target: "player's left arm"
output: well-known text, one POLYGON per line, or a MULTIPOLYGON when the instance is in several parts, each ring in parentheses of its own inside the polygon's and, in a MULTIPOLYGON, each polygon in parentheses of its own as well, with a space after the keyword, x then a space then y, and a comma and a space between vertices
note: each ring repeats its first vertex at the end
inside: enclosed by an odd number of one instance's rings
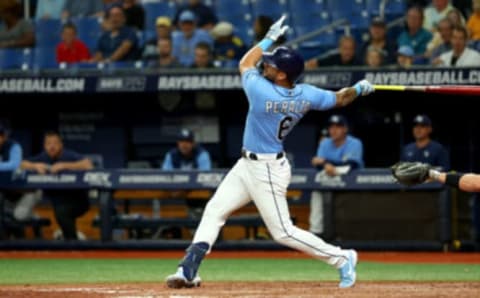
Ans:
POLYGON ((353 102, 360 95, 364 96, 374 92, 375 90, 372 84, 366 80, 361 80, 351 87, 341 89, 340 91, 336 92, 336 107, 343 107, 353 102))
POLYGON ((263 40, 261 41, 247 52, 240 61, 239 66, 239 70, 241 74, 250 69, 256 67, 257 63, 261 60, 263 52, 268 50, 273 43, 288 30, 289 27, 286 25, 282 25, 286 17, 284 14, 279 20, 272 25, 263 40))

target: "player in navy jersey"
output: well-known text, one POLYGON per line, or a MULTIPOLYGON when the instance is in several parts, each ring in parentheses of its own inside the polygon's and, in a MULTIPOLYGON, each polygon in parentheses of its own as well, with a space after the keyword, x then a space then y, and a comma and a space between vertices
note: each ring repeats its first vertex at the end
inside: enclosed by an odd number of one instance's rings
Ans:
POLYGON ((279 243, 306 253, 337 268, 340 273, 340 288, 352 287, 356 280, 355 268, 357 261, 357 253, 353 250, 345 250, 327 243, 313 234, 294 226, 290 217, 286 196, 287 189, 291 176, 291 169, 283 148, 283 141, 290 131, 309 110, 324 110, 349 104, 359 95, 366 95, 374 91, 373 85, 363 79, 352 87, 335 92, 323 90, 308 84, 296 84, 304 70, 304 60, 298 53, 287 47, 278 47, 272 52, 266 52, 278 38, 288 30, 288 26, 283 26, 284 16, 272 25, 265 38, 250 50, 240 61, 239 68, 242 78, 242 83, 249 103, 249 107, 243 141, 242 156, 224 179, 207 206, 195 234, 193 241, 179 265, 176 273, 167 277, 167 285, 172 288, 195 287, 200 285, 201 280, 197 273, 200 263, 215 241, 221 228, 230 214, 253 200, 273 238, 279 243), (263 58, 263 70, 261 74, 255 65, 263 58))

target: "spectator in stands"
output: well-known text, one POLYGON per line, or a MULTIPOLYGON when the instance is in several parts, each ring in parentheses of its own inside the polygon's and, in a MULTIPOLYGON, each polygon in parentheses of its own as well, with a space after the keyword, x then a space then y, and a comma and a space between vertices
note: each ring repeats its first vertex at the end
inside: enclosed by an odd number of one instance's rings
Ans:
POLYGON ((172 42, 171 38, 161 38, 158 42, 158 48, 157 46, 158 54, 157 59, 149 62, 148 66, 152 68, 179 68, 182 66, 178 62, 176 58, 172 54, 172 42))
MULTIPOLYGON (((262 15, 258 15, 260 16, 257 16, 254 22, 253 28, 254 36, 253 45, 251 46, 258 44, 264 37, 273 23, 273 19, 267 16, 262 15)), ((272 48, 282 44, 285 42, 286 38, 282 35, 272 46, 272 48)))
POLYGON ((135 28, 138 30, 142 30, 144 29, 145 19, 145 13, 144 9, 142 5, 137 4, 137 0, 123 0, 123 6, 126 17, 126 25, 130 27, 135 28))
POLYGON ((394 63, 395 59, 395 54, 397 47, 395 42, 387 39, 387 30, 385 21, 381 18, 377 17, 373 18, 369 28, 369 40, 363 44, 359 53, 360 61, 366 58, 367 49, 371 46, 382 50, 387 54, 385 61, 387 63, 394 63))
MULTIPOLYGON (((331 177, 348 173, 352 169, 364 168, 363 153, 363 146, 362 141, 349 134, 347 121, 345 117, 341 115, 332 115, 328 121, 328 129, 329 137, 324 137, 319 144, 316 155, 312 159, 312 166, 321 171, 323 175, 331 177)), ((330 193, 313 191, 310 204, 310 232, 320 236, 323 239, 329 239, 329 235, 325 235, 324 230, 323 209, 324 199, 328 199, 330 193)))
POLYGON ((22 13, 21 5, 14 1, 10 1, 1 8, 0 13, 0 48, 13 48, 34 47, 35 39, 34 29, 31 23, 21 17, 22 13))
POLYGON ((102 0, 80 0, 82 1, 74 0, 65 0, 65 3, 62 14, 62 19, 65 20, 71 18, 98 16, 97 17, 103 16, 103 5, 102 0))
POLYGON ((427 30, 434 32, 437 26, 439 21, 446 17, 449 12, 454 9, 449 0, 432 0, 432 2, 424 11, 424 16, 423 27, 427 30))
POLYGON ((108 10, 107 19, 111 27, 109 31, 103 33, 98 41, 97 50, 93 58, 94 62, 104 62, 125 61, 137 59, 138 49, 137 51, 138 41, 135 30, 125 25, 125 15, 122 7, 115 5, 108 10))
MULTIPOLYGON (((195 169, 204 171, 208 171, 212 169, 210 156, 207 150, 200 145, 196 144, 194 134, 191 130, 186 129, 182 129, 177 139, 177 146, 169 151, 166 155, 163 162, 162 169, 167 171, 174 170, 193 170, 195 169)), ((193 218, 200 218, 206 204, 206 200, 190 199, 192 200, 186 200, 189 216, 193 218)), ((177 194, 180 197, 185 195, 184 191, 177 194)))
POLYGON ((452 22, 454 26, 466 26, 466 22, 464 17, 463 15, 458 9, 454 8, 447 14, 447 18, 449 18, 452 22))
POLYGON ((437 32, 434 36, 430 43, 428 44, 427 49, 426 56, 430 58, 430 64, 442 54, 451 50, 451 40, 454 26, 449 18, 443 18, 437 25, 437 32))
POLYGON ((61 18, 63 9, 65 4, 65 0, 38 0, 35 14, 35 18, 38 20, 43 19, 59 19, 61 18))
POLYGON ((57 45, 56 52, 56 59, 58 63, 70 63, 85 62, 90 59, 90 53, 88 47, 82 41, 77 38, 77 33, 76 26, 72 23, 68 23, 63 26, 62 33, 62 42, 57 45))
POLYGON ((213 68, 214 66, 212 59, 212 52, 211 48, 209 44, 204 42, 201 42, 196 45, 195 50, 195 55, 194 62, 191 66, 191 68, 195 68, 199 69, 206 68, 213 68))
POLYGON ((384 63, 386 55, 386 53, 384 53, 382 49, 379 49, 373 46, 370 46, 367 51, 365 59, 366 63, 366 65, 372 68, 376 68, 381 67, 384 63))
POLYGON ((414 53, 413 49, 409 46, 402 46, 398 49, 397 54, 397 66, 401 68, 406 69, 410 68, 413 65, 414 53))
POLYGON ((418 114, 413 121, 413 136, 415 141, 404 146, 401 152, 400 161, 415 161, 428 163, 433 166, 440 167, 447 172, 450 168, 450 160, 448 152, 443 145, 431 139, 432 127, 431 119, 426 114, 418 114))
MULTIPOLYGON (((93 166, 92 162, 87 158, 71 150, 64 148, 63 142, 61 136, 55 132, 46 132, 44 139, 44 151, 38 155, 22 161, 21 165, 22 169, 36 172, 40 174, 45 174, 50 173, 54 174, 66 171, 82 171, 91 170, 93 166)), ((89 200, 86 192, 78 190, 43 190, 43 196, 51 200, 53 207, 56 220, 62 230, 63 238, 67 240, 73 240, 77 239, 76 219, 86 213, 89 208, 89 200)))
POLYGON ((220 22, 215 25, 215 27, 210 31, 214 39, 214 60, 220 62, 231 61, 238 62, 246 51, 247 50, 243 41, 238 37, 233 34, 233 25, 228 22, 220 22))
POLYGON ((142 59, 158 59, 158 43, 160 39, 169 39, 171 42, 172 30, 172 26, 170 18, 166 16, 161 16, 156 19, 156 36, 147 41, 144 47, 142 55, 142 59))
POLYGON ((10 126, 8 121, 4 119, 0 119, 0 171, 13 171, 17 169, 20 165, 22 158, 22 149, 19 143, 9 138, 10 132, 10 126))
POLYGON ((184 11, 190 11, 194 14, 197 21, 197 26, 203 29, 208 30, 212 29, 217 22, 217 18, 214 12, 200 0, 188 0, 187 4, 180 7, 177 11, 174 18, 174 24, 178 27, 180 27, 180 17, 184 11))
POLYGON ((194 60, 194 56, 195 46, 200 42, 205 42, 212 46, 213 46, 213 40, 209 34, 205 31, 201 29, 197 29, 196 26, 195 16, 192 11, 184 10, 179 17, 179 23, 180 31, 174 32, 173 37, 173 54, 184 67, 189 67, 193 64, 194 60))
POLYGON ((423 19, 423 12, 422 8, 414 6, 408 9, 406 19, 407 24, 407 28, 400 34, 397 40, 398 46, 402 46, 407 45, 413 48, 416 56, 422 58, 426 50, 427 45, 432 38, 432 34, 427 30, 422 27, 423 19))
POLYGON ((355 47, 356 43, 354 38, 350 36, 343 36, 339 41, 338 53, 332 54, 324 58, 314 58, 307 61, 305 65, 306 69, 312 69, 317 67, 328 66, 354 66, 359 64, 356 58, 355 51, 355 47))
POLYGON ((470 39, 474 40, 475 41, 479 41, 480 39, 480 0, 472 0, 472 6, 473 12, 468 20, 467 26, 469 33, 470 39))
POLYGON ((467 66, 480 66, 480 53, 474 50, 467 47, 468 38, 468 34, 466 28, 458 26, 453 29, 452 37, 451 40, 452 50, 449 51, 439 56, 434 62, 435 65, 444 66, 464 67, 467 66))

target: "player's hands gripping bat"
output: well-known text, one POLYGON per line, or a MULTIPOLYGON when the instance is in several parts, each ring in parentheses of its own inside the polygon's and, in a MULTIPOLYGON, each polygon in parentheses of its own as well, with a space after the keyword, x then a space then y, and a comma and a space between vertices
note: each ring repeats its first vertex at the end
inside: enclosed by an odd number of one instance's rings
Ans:
POLYGON ((373 85, 368 81, 364 79, 358 82, 353 86, 356 90, 358 95, 360 95, 364 96, 374 92, 375 90, 374 85, 373 85))
POLYGON ((391 167, 392 174, 396 180, 400 183, 404 185, 411 186, 423 183, 429 178, 429 171, 432 167, 428 164, 419 162, 399 162, 391 167))
POLYGON ((271 26, 265 37, 270 39, 274 41, 275 43, 280 36, 284 35, 289 28, 289 26, 287 25, 283 25, 283 23, 287 15, 283 15, 280 19, 273 24, 271 26))

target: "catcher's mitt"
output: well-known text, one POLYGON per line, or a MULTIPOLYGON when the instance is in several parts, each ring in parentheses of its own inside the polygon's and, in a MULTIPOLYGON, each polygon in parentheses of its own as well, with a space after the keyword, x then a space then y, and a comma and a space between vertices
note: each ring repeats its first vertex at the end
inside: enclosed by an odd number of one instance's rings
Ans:
POLYGON ((432 167, 428 164, 419 162, 399 162, 391 167, 392 173, 395 179, 400 183, 409 186, 420 184, 426 181, 429 177, 429 171, 432 167))

